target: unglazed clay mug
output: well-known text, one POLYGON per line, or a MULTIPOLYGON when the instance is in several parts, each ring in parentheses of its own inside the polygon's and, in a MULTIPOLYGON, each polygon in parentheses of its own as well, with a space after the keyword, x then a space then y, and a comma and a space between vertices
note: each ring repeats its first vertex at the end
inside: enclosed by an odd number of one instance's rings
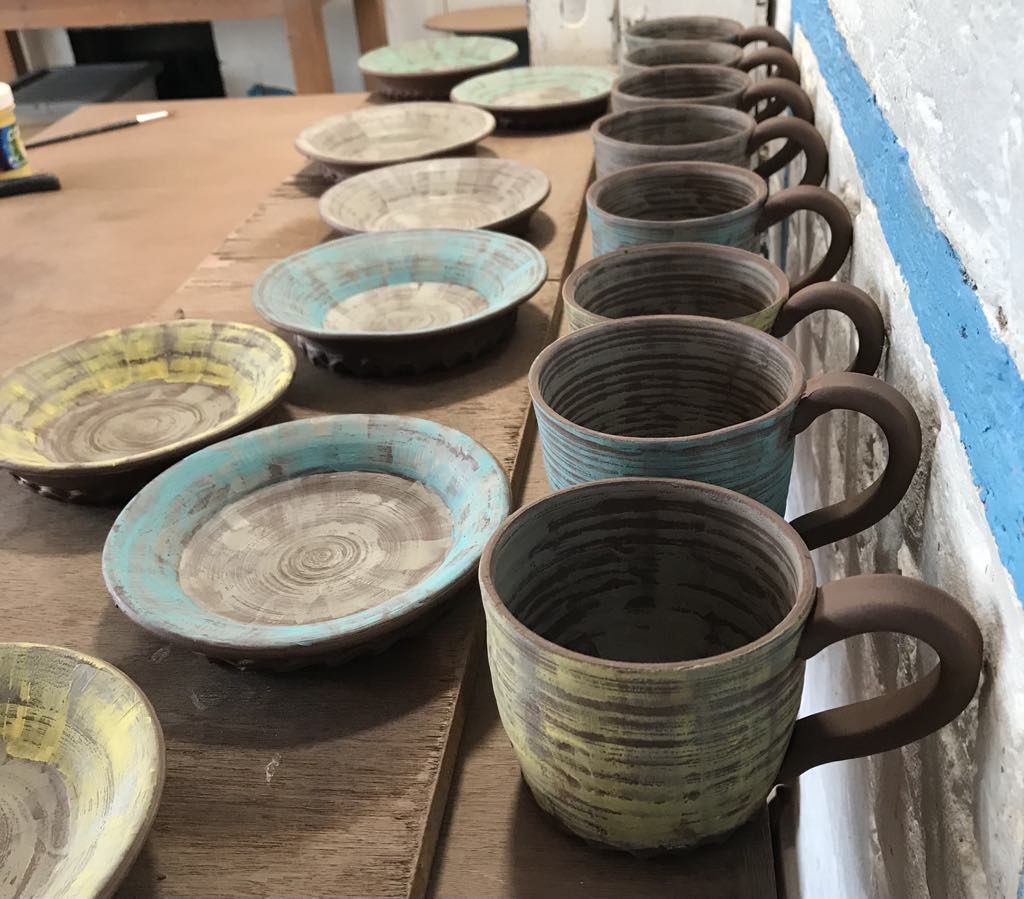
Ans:
POLYGON ((637 21, 628 27, 623 38, 627 50, 648 46, 664 45, 688 41, 708 41, 725 42, 741 46, 761 41, 790 53, 793 49, 788 39, 777 29, 766 25, 745 27, 738 21, 726 18, 703 16, 673 16, 637 21))
POLYGON ((792 55, 785 51, 774 47, 764 48, 747 53, 739 46, 725 42, 688 40, 684 41, 667 41, 635 48, 624 52, 620 61, 620 75, 626 76, 667 65, 682 65, 699 64, 722 65, 748 72, 760 66, 768 66, 770 75, 785 78, 799 84, 801 80, 800 69, 792 55))
POLYGON ((708 65, 667 65, 620 77, 613 83, 610 99, 610 110, 616 112, 647 106, 682 105, 703 105, 722 106, 747 111, 763 100, 773 101, 771 109, 758 114, 759 119, 775 116, 787 106, 796 117, 812 122, 814 118, 813 106, 808 96, 798 84, 783 78, 771 77, 756 81, 747 73, 726 66, 708 65))
POLYGON ((611 320, 637 316, 676 314, 705 316, 737 321, 782 338, 807 316, 822 310, 840 311, 850 319, 858 336, 858 350, 849 370, 869 375, 875 373, 884 347, 885 333, 881 312, 871 297, 851 284, 829 281, 793 291, 784 272, 762 256, 739 248, 696 243, 668 243, 626 248, 592 259, 575 270, 564 281, 562 291, 565 314, 570 332, 611 320))
POLYGON ((820 764, 887 751, 925 737, 959 716, 976 692, 983 656, 983 639, 971 615, 949 594, 915 580, 892 575, 858 575, 817 588, 810 553, 795 530, 768 509, 734 492, 698 483, 642 478, 601 481, 552 494, 509 517, 490 540, 481 558, 480 581, 487 626, 488 661, 500 716, 528 785, 541 808, 586 840, 634 852, 679 849, 724 836, 762 809, 771 789, 820 764), (806 659, 849 637, 876 632, 904 633, 931 646, 939 661, 924 678, 875 698, 797 719, 806 659))
POLYGON ((849 213, 840 199, 821 187, 802 185, 786 188, 769 197, 765 179, 749 169, 718 163, 688 161, 655 163, 622 170, 596 180, 587 191, 586 202, 594 255, 602 255, 627 246, 669 242, 697 242, 736 246, 750 250, 758 249, 763 231, 800 209, 821 214, 831 230, 829 246, 822 260, 807 274, 795 280, 794 289, 831 278, 843 264, 853 242, 853 224, 849 213))
POLYGON ((902 500, 917 470, 921 451, 921 430, 914 408, 893 386, 859 373, 826 373, 807 381, 802 363, 792 350, 771 335, 736 322, 695 316, 651 316, 616 320, 579 330, 555 341, 539 354, 529 372, 529 386, 536 415, 545 471, 553 489, 615 477, 671 477, 711 483, 744 493, 782 515, 785 507, 792 469, 795 437, 821 415, 840 408, 861 413, 876 421, 888 445, 888 461, 879 479, 858 494, 795 519, 793 526, 811 549, 854 535, 877 523, 902 500))
POLYGON ((748 168, 760 148, 776 138, 785 138, 788 143, 754 168, 755 172, 765 178, 780 170, 802 151, 805 158, 804 174, 800 184, 820 185, 828 170, 828 151, 823 139, 813 125, 794 116, 773 117, 758 122, 748 113, 723 107, 692 105, 643 107, 605 115, 592 124, 591 133, 594 146, 596 173, 598 178, 638 165, 670 161, 706 161, 730 164, 748 168))

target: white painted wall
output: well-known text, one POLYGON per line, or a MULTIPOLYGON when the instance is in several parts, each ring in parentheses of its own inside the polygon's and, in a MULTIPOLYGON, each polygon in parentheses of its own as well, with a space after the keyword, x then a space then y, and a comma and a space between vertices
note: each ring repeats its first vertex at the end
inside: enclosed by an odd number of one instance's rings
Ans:
POLYGON ((1024 209, 1024 35, 1020 0, 909 0, 899 3, 876 0, 833 0, 832 9, 854 59, 876 92, 877 101, 907 153, 922 193, 976 283, 991 327, 1012 350, 1019 368, 1024 369, 1024 255, 1020 251, 1024 209))
MULTIPOLYGON (((830 189, 842 196, 855 216, 855 248, 842 276, 876 297, 888 324, 890 345, 879 374, 909 397, 922 418, 926 451, 914 487, 899 508, 871 532, 814 553, 821 581, 868 571, 898 572, 942 587, 966 603, 985 633, 987 658, 980 695, 959 721, 919 744, 872 759, 833 764, 805 774, 801 780, 797 895, 808 897, 1017 897, 1024 843, 1024 613, 996 549, 951 412, 909 302, 907 288, 885 242, 874 205, 867 199, 828 85, 820 77, 813 49, 798 30, 794 46, 831 156, 830 189)), ((970 242, 981 233, 994 234, 1009 225, 1003 205, 991 205, 988 220, 976 206, 1020 175, 1019 162, 990 150, 978 113, 988 105, 961 97, 959 105, 937 100, 933 127, 908 137, 915 172, 932 202, 940 202, 937 181, 945 181, 942 209, 934 207, 940 222, 968 261, 979 248, 970 242), (965 173, 950 148, 931 143, 934 131, 987 165, 965 173)), ((797 465, 790 505, 791 515, 834 501, 876 478, 885 457, 873 426, 854 415, 834 414, 818 421, 798 443, 797 465)), ((908 642, 881 636, 831 648, 808 666, 803 711, 807 712, 874 695, 915 678, 931 664, 908 642)), ((798 330, 794 343, 811 372, 845 366, 853 340, 841 317, 819 316, 798 330)), ((895 128, 928 111, 905 77, 886 76, 866 62, 860 66, 895 128)), ((977 292, 984 303, 1018 311, 1024 295, 1009 296, 1013 285, 993 239, 977 292)), ((791 232, 789 268, 801 271, 822 250, 822 228, 808 217, 791 232)), ((891 33, 880 2, 865 4, 860 45, 870 43, 866 35, 891 33)), ((884 7, 922 42, 926 27, 913 4, 884 7)), ((950 80, 964 68, 950 45, 962 17, 950 16, 946 49, 950 80)), ((999 73, 989 70, 989 86, 1008 83, 1014 70, 1008 58, 999 73)), ((921 75, 916 42, 914 51, 904 45, 904 67, 921 75)), ((980 64, 989 49, 976 41, 969 46, 980 64)), ((1003 146, 1014 137, 1013 127, 1003 131, 1003 146)), ((1006 125, 1010 114, 991 112, 1006 125)), ((835 8, 855 5, 836 0, 835 8)))

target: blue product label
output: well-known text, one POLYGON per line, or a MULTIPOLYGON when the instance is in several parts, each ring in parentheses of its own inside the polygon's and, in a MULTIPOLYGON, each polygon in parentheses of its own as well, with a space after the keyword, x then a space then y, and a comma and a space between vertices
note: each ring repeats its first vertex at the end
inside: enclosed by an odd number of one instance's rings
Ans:
POLYGON ((8 126, 0 127, 0 172, 15 170, 26 165, 27 161, 20 139, 18 125, 15 123, 8 126))

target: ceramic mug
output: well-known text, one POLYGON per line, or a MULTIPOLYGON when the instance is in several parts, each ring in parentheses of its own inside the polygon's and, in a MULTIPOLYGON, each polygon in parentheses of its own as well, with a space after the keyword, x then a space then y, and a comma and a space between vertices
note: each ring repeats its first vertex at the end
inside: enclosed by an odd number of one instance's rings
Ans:
POLYGON ((715 41, 668 41, 657 44, 651 44, 625 51, 620 61, 620 74, 624 76, 636 74, 650 69, 668 65, 703 64, 722 65, 748 72, 762 65, 769 67, 769 74, 787 79, 799 84, 801 80, 800 69, 793 56, 781 49, 769 47, 746 53, 737 45, 715 41))
POLYGON ((626 248, 592 259, 572 272, 563 283, 562 296, 569 331, 616 319, 638 316, 671 314, 698 315, 737 321, 782 338, 801 321, 818 310, 836 310, 850 318, 858 337, 858 350, 849 370, 873 375, 880 361, 885 339, 884 323, 880 310, 871 297, 851 284, 829 281, 793 291, 784 272, 762 256, 739 248, 696 243, 670 243, 626 248))
POLYGON ((661 45, 687 41, 721 41, 741 46, 761 41, 790 53, 792 49, 790 42, 779 30, 767 25, 745 27, 738 21, 727 18, 691 15, 666 17, 637 21, 628 27, 623 38, 627 51, 644 46, 661 45))
POLYGON ((758 249, 762 232, 798 210, 814 211, 823 217, 831 230, 829 245, 824 257, 811 271, 794 281, 794 289, 831 278, 840 269, 852 245, 853 227, 849 212, 838 197, 819 187, 803 185, 786 188, 769 197, 765 179, 749 169, 717 163, 684 161, 646 164, 617 172, 594 181, 586 193, 587 214, 591 229, 594 255, 603 255, 626 246, 671 242, 698 242, 737 246, 751 250, 758 249))
POLYGON ((798 84, 783 78, 771 77, 755 81, 751 75, 733 68, 714 65, 670 65, 645 70, 636 74, 620 77, 611 85, 610 110, 616 112, 648 106, 708 105, 721 106, 748 111, 763 100, 771 101, 772 107, 756 114, 759 120, 777 115, 787 106, 795 116, 812 123, 814 119, 813 106, 808 96, 798 84))
POLYGON ((893 386, 859 373, 826 373, 807 381, 803 365, 793 351, 771 335, 736 322, 695 316, 651 316, 616 320, 582 329, 557 340, 539 354, 528 373, 547 478, 553 489, 614 477, 672 477, 711 483, 744 493, 780 514, 784 513, 792 468, 795 437, 825 412, 842 409, 863 413, 878 424, 888 444, 888 463, 878 481, 843 501, 797 518, 792 525, 812 549, 861 532, 886 516, 902 500, 917 470, 921 451, 921 430, 914 408, 893 386))
POLYGON ((823 139, 813 125, 794 116, 780 116, 757 121, 748 113, 723 107, 694 105, 643 107, 605 115, 593 123, 591 131, 595 155, 596 174, 599 178, 623 169, 645 164, 670 161, 709 161, 748 167, 760 148, 775 139, 785 138, 787 144, 753 168, 755 172, 765 178, 780 170, 802 151, 805 158, 804 174, 800 184, 820 185, 828 170, 828 151, 823 139))
POLYGON ((489 664, 500 717, 538 805, 589 841, 635 852, 684 848, 726 835, 761 809, 772 787, 821 764, 891 750, 929 735, 959 715, 975 694, 982 662, 983 639, 971 615, 949 594, 918 581, 893 575, 860 575, 817 587, 810 554, 796 531, 768 509, 732 491, 693 482, 638 478, 601 481, 551 494, 511 516, 491 538, 480 562, 480 583, 486 619, 489 664), (872 631, 906 634, 932 646, 939 661, 924 678, 875 698, 797 719, 806 661, 831 644, 872 631))

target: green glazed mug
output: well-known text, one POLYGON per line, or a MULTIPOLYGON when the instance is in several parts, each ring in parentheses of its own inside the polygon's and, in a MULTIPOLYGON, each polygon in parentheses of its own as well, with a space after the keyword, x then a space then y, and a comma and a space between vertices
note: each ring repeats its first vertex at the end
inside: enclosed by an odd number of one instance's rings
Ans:
POLYGON ((873 375, 880 361, 885 339, 884 321, 877 305, 865 292, 848 283, 829 281, 793 290, 785 273, 764 257, 739 248, 699 243, 668 243, 624 248, 592 259, 574 270, 563 283, 562 296, 569 332, 615 319, 649 315, 694 315, 734 320, 782 338, 801 321, 815 312, 832 309, 848 316, 858 336, 858 351, 848 370, 873 375))
POLYGON ((820 764, 887 751, 921 739, 957 717, 976 693, 983 655, 982 637, 973 618, 952 596, 918 581, 891 575, 860 575, 817 587, 809 551, 795 530, 767 508, 729 490, 692 482, 638 478, 600 481, 552 494, 511 516, 491 538, 481 558, 480 582, 487 627, 488 660, 500 716, 528 785, 541 808, 588 841, 634 852, 682 849, 727 835, 762 808, 771 789, 820 764), (833 643, 875 631, 907 634, 933 647, 939 663, 922 679, 874 698, 797 719, 806 660, 833 643))

